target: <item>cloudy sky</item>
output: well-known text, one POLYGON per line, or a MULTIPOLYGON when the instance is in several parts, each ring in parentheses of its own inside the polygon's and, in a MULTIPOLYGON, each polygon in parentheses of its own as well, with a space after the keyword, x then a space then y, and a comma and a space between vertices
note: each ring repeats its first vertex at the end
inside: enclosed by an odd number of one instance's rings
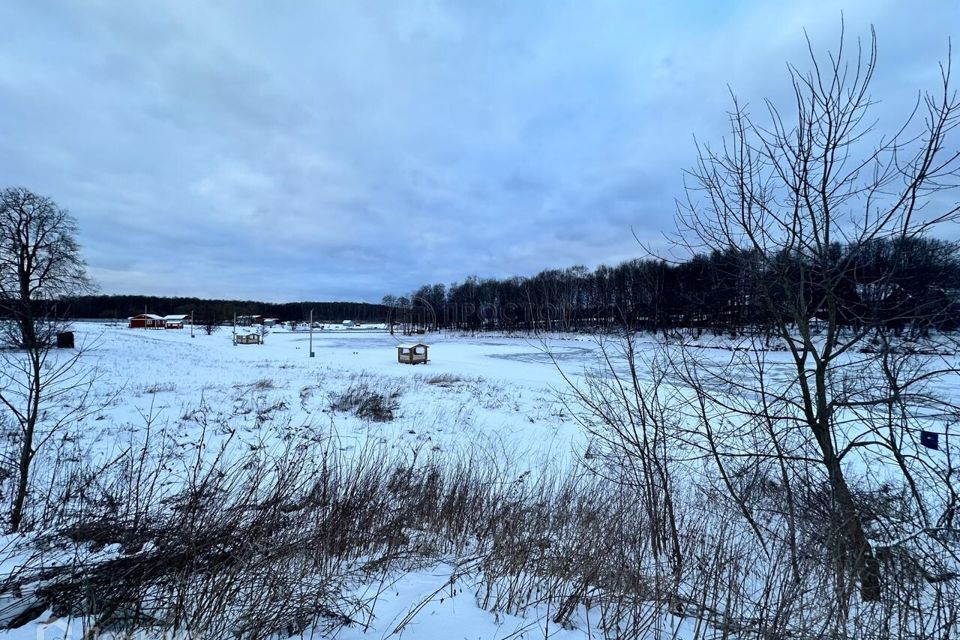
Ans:
POLYGON ((849 34, 866 36, 872 23, 879 37, 880 63, 873 94, 882 99, 880 119, 908 110, 920 89, 933 88, 951 36, 960 33, 960 2, 816 2, 472 1, 273 1, 61 2, 23 0, 0 3, 4 35, 0 47, 0 175, 4 184, 21 185, 53 198, 78 218, 85 257, 103 292, 289 300, 340 299, 378 301, 384 293, 404 293, 422 283, 460 281, 466 276, 529 275, 543 268, 618 262, 640 254, 634 235, 653 242, 669 229, 684 170, 694 161, 694 139, 717 140, 723 135, 730 87, 749 103, 787 99, 786 60, 804 64, 804 27, 818 49, 836 45, 842 10, 849 34))

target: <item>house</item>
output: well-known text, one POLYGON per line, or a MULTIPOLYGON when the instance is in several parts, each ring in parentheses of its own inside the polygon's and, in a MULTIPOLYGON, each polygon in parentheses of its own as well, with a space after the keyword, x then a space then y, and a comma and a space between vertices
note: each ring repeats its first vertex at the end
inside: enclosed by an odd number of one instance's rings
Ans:
POLYGON ((422 363, 425 364, 428 362, 428 346, 422 343, 415 343, 413 344, 401 344, 397 345, 398 353, 398 362, 404 364, 411 364, 413 365, 422 363))
POLYGON ((160 329, 165 328, 164 317, 154 314, 144 313, 129 318, 129 328, 147 328, 160 329))
POLYGON ((275 326, 281 323, 278 318, 264 318, 262 324, 268 327, 275 326))
POLYGON ((341 323, 343 327, 347 328, 351 328, 354 326, 354 322, 351 320, 345 320, 341 323))
POLYGON ((163 317, 164 327, 167 329, 182 329, 188 316, 184 314, 178 314, 174 315, 168 315, 163 317))

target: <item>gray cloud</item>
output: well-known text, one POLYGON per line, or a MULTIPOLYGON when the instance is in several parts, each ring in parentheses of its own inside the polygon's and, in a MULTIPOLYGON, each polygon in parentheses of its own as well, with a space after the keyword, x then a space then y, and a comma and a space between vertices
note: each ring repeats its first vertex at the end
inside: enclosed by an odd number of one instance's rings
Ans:
POLYGON ((328 298, 377 300, 385 293, 404 292, 422 283, 530 273, 546 267, 616 262, 640 253, 631 230, 654 243, 671 225, 673 202, 682 189, 682 171, 694 158, 693 138, 716 141, 723 135, 730 87, 750 103, 786 96, 785 60, 804 62, 803 27, 818 48, 835 45, 842 10, 849 32, 866 36, 870 23, 877 25, 881 55, 875 93, 884 99, 879 116, 904 113, 919 89, 934 86, 952 25, 960 24, 960 5, 947 1, 914 6, 891 2, 699 3, 575 2, 246 3, 182 1, 166 3, 5 3, 0 10, 7 34, 0 46, 0 167, 5 180, 51 196, 77 216, 87 261, 105 291, 285 299, 328 298))

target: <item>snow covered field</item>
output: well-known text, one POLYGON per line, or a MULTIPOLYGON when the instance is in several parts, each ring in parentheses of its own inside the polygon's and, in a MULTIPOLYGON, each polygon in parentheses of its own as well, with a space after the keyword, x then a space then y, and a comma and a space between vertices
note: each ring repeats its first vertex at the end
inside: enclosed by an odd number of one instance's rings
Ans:
MULTIPOLYGON (((148 433, 164 432, 185 460, 194 456, 201 439, 205 446, 228 441, 235 456, 262 447, 281 449, 291 437, 321 439, 334 435, 344 452, 382 447, 403 455, 439 454, 495 456, 495 463, 531 470, 567 460, 583 445, 583 434, 559 397, 569 388, 564 376, 575 379, 597 363, 597 341, 586 337, 554 337, 543 340, 509 337, 472 337, 450 334, 418 336, 430 346, 430 363, 422 367, 396 363, 396 344, 411 340, 380 330, 330 330, 313 332, 314 359, 309 357, 309 332, 271 327, 263 345, 233 345, 229 327, 207 335, 201 330, 144 330, 104 323, 78 322, 73 329, 87 350, 82 366, 97 370, 88 403, 97 409, 69 431, 69 445, 105 461, 142 442, 148 433), (377 420, 333 407, 340 395, 357 386, 381 393, 394 402, 392 420, 377 420)), ((412 609, 425 604, 403 628, 403 637, 427 640, 454 638, 584 638, 591 630, 544 629, 547 613, 527 618, 491 613, 479 607, 465 577, 450 585, 451 567, 439 566, 390 578, 396 582, 379 597, 371 629, 342 629, 341 638, 387 638, 412 609)), ((81 637, 81 629, 50 618, 51 625, 33 624, 0 635, 5 638, 81 637)))
POLYGON ((137 433, 149 418, 154 425, 178 426, 186 445, 192 436, 190 414, 202 404, 219 414, 248 442, 259 441, 266 435, 257 429, 267 413, 274 425, 336 433, 350 447, 373 441, 407 449, 460 450, 475 445, 492 445, 519 458, 539 459, 548 452, 563 458, 580 437, 576 423, 568 417, 557 395, 568 388, 562 374, 575 377, 595 363, 596 342, 588 338, 554 338, 543 341, 523 338, 481 337, 436 334, 425 336, 431 351, 428 365, 402 365, 396 361, 396 346, 403 338, 384 331, 314 331, 314 358, 309 358, 309 333, 272 328, 262 345, 233 345, 229 327, 208 335, 196 328, 192 339, 189 330, 141 330, 96 323, 77 323, 77 338, 92 346, 85 362, 97 368, 94 403, 106 404, 78 432, 104 446, 117 433, 137 433), (351 412, 331 410, 332 399, 349 386, 359 384, 396 396, 395 419, 380 422, 363 419, 351 412))
MULTIPOLYGON (((122 458, 136 461, 141 446, 169 469, 162 482, 181 483, 190 467, 221 455, 235 462, 285 456, 298 447, 309 452, 299 468, 317 470, 304 462, 332 449, 345 460, 404 465, 411 460, 475 461, 496 473, 480 477, 481 486, 506 487, 506 494, 543 471, 547 485, 560 475, 579 476, 585 467, 576 458, 588 449, 584 427, 570 412, 584 410, 571 396, 571 384, 583 385, 619 402, 618 382, 603 376, 606 365, 629 377, 619 341, 609 338, 563 335, 543 338, 438 333, 417 337, 430 346, 430 363, 422 367, 398 364, 396 344, 414 340, 375 329, 314 331, 312 359, 308 331, 270 328, 263 345, 234 345, 229 327, 207 335, 202 329, 146 330, 106 323, 78 322, 74 328, 84 356, 79 369, 93 372, 85 417, 52 437, 35 464, 36 486, 58 486, 55 469, 61 461, 89 461, 93 468, 122 458)), ((441 546, 401 570, 387 568, 371 583, 370 572, 344 586, 348 593, 370 605, 354 623, 337 629, 335 637, 346 639, 404 637, 412 640, 617 637, 616 631, 598 629, 599 609, 586 598, 563 624, 555 624, 556 612, 524 587, 523 573, 500 567, 498 584, 481 565, 471 565, 470 542, 459 544, 457 554, 445 554, 441 546), (500 587, 523 594, 524 610, 486 606, 481 600, 500 587)), ((721 378, 703 378, 734 404, 755 402, 749 359, 760 358, 773 385, 791 383, 791 358, 777 343, 703 335, 692 351, 705 373, 716 367, 721 378)), ((555 547, 552 558, 603 557, 617 541, 611 529, 633 536, 635 520, 621 520, 617 512, 609 520, 593 517, 571 548, 555 547), (605 523, 597 538, 591 538, 590 522, 605 523)), ((664 609, 648 616, 643 603, 633 616, 646 620, 645 638, 710 637, 693 617, 681 618, 664 609)), ((70 627, 48 609, 22 628, 0 633, 0 638, 81 638, 84 632, 76 623, 70 627)), ((881 481, 885 465, 867 447, 857 447, 848 462, 854 475, 868 470, 881 481)), ((587 491, 585 511, 564 512, 563 504, 543 499, 541 514, 578 518, 603 502, 587 491)), ((702 510, 687 527, 705 543, 724 548, 724 539, 697 527, 712 505, 699 501, 702 510)), ((666 417, 675 419, 691 390, 671 378, 665 382, 675 400, 666 417)), ((641 360, 657 352, 657 338, 637 334, 633 343, 641 360)), ((8 619, 26 599, 7 593, 0 597, 0 617, 8 619)), ((767 443, 750 429, 731 443, 759 452, 767 443)), ((837 366, 851 375, 860 370, 862 355, 850 351, 837 366)), ((0 546, 11 550, 3 570, 10 571, 23 561, 8 535, 0 546)), ((513 543, 520 552, 543 538, 521 529, 513 543)), ((675 480, 704 471, 696 461, 675 470, 675 480)), ((956 374, 936 381, 941 392, 960 387, 956 374)), ((844 443, 862 436, 859 421, 843 431, 844 443)), ((751 567, 757 548, 751 543, 737 550, 751 567)), ((101 550, 106 558, 129 553, 114 543, 101 550)), ((491 516, 510 534, 510 517, 491 516)), ((49 553, 38 530, 33 546, 49 553)), ((646 551, 626 561, 642 565, 646 551)), ((646 383, 648 373, 642 363, 637 375, 646 383)), ((753 588, 767 569, 747 581, 753 588)), ((320 637, 315 629, 296 637, 320 637)), ((955 369, 956 355, 943 353, 955 369)), ((602 593, 602 588, 590 584, 590 593, 602 593)), ((148 551, 134 548, 128 558, 148 551)), ((396 503, 391 493, 384 510, 396 503)), ((940 460, 924 450, 925 460, 940 460)), ((91 558, 102 552, 92 544, 91 558)), ((526 498, 538 503, 536 491, 526 498)), ((348 529, 351 539, 360 528, 348 529)))

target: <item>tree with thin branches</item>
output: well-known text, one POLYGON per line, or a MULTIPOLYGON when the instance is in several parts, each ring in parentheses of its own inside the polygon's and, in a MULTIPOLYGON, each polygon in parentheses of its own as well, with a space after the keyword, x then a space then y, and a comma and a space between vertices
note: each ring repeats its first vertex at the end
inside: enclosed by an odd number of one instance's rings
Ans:
POLYGON ((50 199, 19 187, 4 189, 0 195, 0 313, 2 317, 4 344, 0 355, 4 362, 0 376, 0 401, 18 427, 17 452, 12 461, 16 480, 10 507, 9 526, 13 532, 20 528, 29 487, 31 466, 39 448, 56 429, 82 414, 83 401, 61 402, 73 391, 89 392, 90 376, 76 368, 82 349, 66 357, 55 357, 52 352, 57 335, 65 329, 63 304, 65 298, 89 291, 92 287, 76 239, 77 227, 74 218, 50 199), (41 416, 54 407, 65 408, 54 417, 48 414, 43 434, 39 434, 41 416))
MULTIPOLYGON (((697 393, 693 420, 725 479, 751 459, 756 470, 775 460, 777 473, 787 484, 789 500, 797 498, 789 483, 822 478, 828 497, 832 536, 824 540, 856 577, 863 601, 879 600, 883 586, 879 554, 908 539, 941 546, 958 501, 950 489, 950 456, 918 454, 920 430, 943 431, 958 414, 955 403, 933 392, 934 381, 958 373, 943 344, 916 345, 902 339, 904 326, 916 337, 937 324, 947 306, 907 304, 903 283, 911 252, 935 230, 956 221, 960 213, 955 194, 960 182, 960 154, 952 137, 960 121, 960 103, 950 84, 950 64, 941 65, 941 86, 933 93, 923 94, 901 126, 886 135, 877 135, 870 89, 877 63, 876 36, 850 51, 842 33, 838 52, 819 57, 808 42, 810 70, 789 66, 794 98, 786 110, 767 100, 759 120, 734 95, 729 135, 719 148, 698 144, 699 156, 678 209, 678 244, 692 253, 717 251, 751 257, 731 266, 731 272, 746 273, 755 284, 756 303, 768 319, 770 336, 749 336, 725 363, 684 348, 674 367, 680 379, 697 393), (886 482, 909 488, 909 517, 880 519, 850 478, 872 475, 877 487, 886 482), (773 337, 787 356, 781 365, 762 353, 773 337), (740 443, 750 434, 764 434, 752 458, 740 443), (890 254, 883 260, 866 260, 880 248, 890 254), (861 269, 869 261, 872 273, 861 269)), ((810 506, 790 503, 788 515, 810 506)))

